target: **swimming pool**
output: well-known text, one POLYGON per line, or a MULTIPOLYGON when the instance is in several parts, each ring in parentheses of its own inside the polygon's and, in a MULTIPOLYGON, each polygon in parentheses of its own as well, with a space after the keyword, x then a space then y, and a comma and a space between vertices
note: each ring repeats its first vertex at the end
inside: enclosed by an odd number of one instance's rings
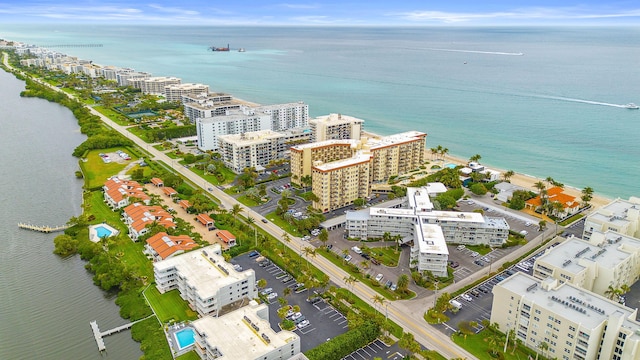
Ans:
POLYGON ((102 238, 111 236, 112 235, 112 231, 103 226, 96 226, 95 228, 98 238, 102 238))
POLYGON ((449 163, 451 164, 447 164, 445 165, 447 168, 454 169, 458 166, 455 164, 449 163))
POLYGON ((192 345, 195 343, 194 332, 195 331, 191 328, 187 327, 177 332, 176 331, 174 335, 177 341, 179 349, 180 350, 192 345))

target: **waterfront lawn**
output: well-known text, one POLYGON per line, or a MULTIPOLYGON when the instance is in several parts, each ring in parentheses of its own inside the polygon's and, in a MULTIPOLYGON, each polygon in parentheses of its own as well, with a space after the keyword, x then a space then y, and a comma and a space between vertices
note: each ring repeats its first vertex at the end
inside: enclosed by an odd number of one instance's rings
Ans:
POLYGON ((92 215, 96 218, 89 223, 94 224, 105 222, 121 231, 121 233, 127 233, 127 227, 122 222, 120 218, 120 211, 115 212, 111 210, 104 201, 103 192, 101 191, 92 191, 94 192, 85 193, 84 196, 85 207, 88 205, 90 207, 85 209, 88 215, 92 215))
POLYGON ((96 189, 102 187, 108 178, 115 175, 126 167, 126 164, 137 159, 131 153, 132 159, 126 163, 116 163, 118 162, 105 163, 98 154, 103 153, 109 153, 114 152, 117 150, 121 150, 126 151, 126 149, 118 148, 113 148, 109 149, 105 149, 89 151, 86 157, 86 162, 81 160, 80 162, 85 182, 85 189, 96 189))
POLYGON ((146 297, 158 318, 163 324, 173 320, 176 322, 190 321, 198 319, 197 313, 190 309, 186 301, 181 298, 178 290, 173 290, 161 295, 153 283, 145 292, 146 297))
POLYGON ((140 343, 140 347, 144 352, 143 359, 166 360, 172 360, 173 358, 162 327, 155 318, 150 318, 133 325, 131 329, 131 335, 134 340, 140 343))

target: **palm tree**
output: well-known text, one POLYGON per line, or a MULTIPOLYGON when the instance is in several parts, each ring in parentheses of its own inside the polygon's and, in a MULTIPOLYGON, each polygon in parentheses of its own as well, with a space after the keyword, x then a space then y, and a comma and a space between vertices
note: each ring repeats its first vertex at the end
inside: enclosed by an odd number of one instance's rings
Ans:
POLYGON ((558 218, 560 218, 564 213, 564 205, 561 203, 557 201, 553 201, 555 202, 551 202, 551 209, 554 215, 558 218))
POLYGON ((549 187, 550 187, 556 183, 554 179, 553 178, 549 176, 545 180, 547 183, 549 187))
POLYGON ((444 160, 446 155, 447 154, 449 153, 449 149, 447 148, 442 148, 440 152, 441 152, 442 158, 442 160, 444 160))
POLYGON ((620 289, 615 288, 611 285, 609 285, 607 289, 603 294, 611 300, 612 300, 620 295, 620 289))
POLYGON ((441 145, 438 145, 436 148, 436 152, 438 155, 442 154, 443 148, 441 145))
POLYGON ((479 154, 476 154, 472 156, 469 158, 470 163, 471 162, 479 162, 479 160, 483 157, 479 154))
POLYGON ((257 228, 253 225, 255 224, 255 220, 253 217, 249 216, 247 218, 247 222, 252 228, 253 226, 254 231, 254 235, 255 247, 257 247, 257 228))
POLYGON ((434 147, 435 148, 430 148, 430 151, 432 155, 432 159, 433 161, 435 157, 435 153, 436 154, 438 153, 438 149, 434 147))
POLYGON ((318 237, 318 238, 322 243, 325 248, 326 248, 326 244, 329 238, 329 236, 328 231, 324 228, 323 228, 320 233, 318 237))
POLYGON ((534 188, 538 189, 540 192, 540 196, 541 194, 541 192, 546 189, 546 188, 545 184, 541 181, 539 181, 534 184, 534 188))
POLYGON ((235 227, 236 224, 236 219, 238 215, 242 212, 242 207, 238 204, 234 204, 231 210, 231 214, 233 218, 233 223, 235 227))
POLYGON ((378 305, 383 306, 386 300, 385 298, 378 294, 375 294, 372 298, 372 300, 374 304, 374 308, 378 309, 377 308, 376 305, 378 305))
POLYGON ((350 292, 351 292, 350 298, 353 294, 353 290, 355 285, 359 280, 353 276, 349 275, 348 278, 346 275, 343 279, 347 285, 347 288, 351 288, 350 292))
MULTIPOLYGON (((545 356, 546 349, 547 351, 549 347, 549 346, 546 342, 542 341, 544 342, 540 342, 537 347, 543 352, 543 356, 545 356)), ((538 359, 538 354, 536 354, 536 360, 538 359)))
POLYGON ((511 177, 513 177, 515 174, 516 173, 512 170, 507 170, 503 175, 504 180, 507 182, 509 182, 511 177))
POLYGON ((288 243, 292 242, 291 241, 291 239, 288 233, 284 232, 282 236, 283 250, 283 254, 285 251, 285 242, 288 243))
POLYGON ((311 256, 313 258, 317 257, 316 256, 316 252, 315 248, 314 248, 307 246, 308 247, 304 247, 302 251, 304 255, 307 260, 308 264, 308 270, 309 268, 309 264, 310 264, 309 260, 309 256, 311 256))
POLYGON ((406 274, 401 274, 397 281, 397 288, 400 292, 404 293, 408 290, 409 282, 409 276, 406 274))
POLYGON ((592 199, 594 190, 590 187, 584 187, 586 188, 582 189, 582 194, 581 198, 584 207, 588 207, 589 205, 589 203, 592 199))

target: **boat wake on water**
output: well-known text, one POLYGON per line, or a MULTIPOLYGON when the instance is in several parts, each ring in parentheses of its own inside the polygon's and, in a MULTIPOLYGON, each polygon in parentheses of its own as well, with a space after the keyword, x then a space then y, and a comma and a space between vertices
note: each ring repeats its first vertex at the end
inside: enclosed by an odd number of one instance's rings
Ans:
POLYGON ((457 49, 435 48, 426 48, 426 50, 437 51, 452 52, 471 53, 482 54, 495 55, 518 56, 522 56, 525 54, 521 52, 501 52, 487 51, 471 50, 457 49))
POLYGON ((639 107, 633 103, 623 104, 617 104, 602 102, 586 100, 581 99, 571 98, 552 96, 548 96, 536 95, 536 97, 548 99, 564 101, 571 102, 582 103, 594 105, 607 106, 619 108, 634 109, 638 109, 639 107))

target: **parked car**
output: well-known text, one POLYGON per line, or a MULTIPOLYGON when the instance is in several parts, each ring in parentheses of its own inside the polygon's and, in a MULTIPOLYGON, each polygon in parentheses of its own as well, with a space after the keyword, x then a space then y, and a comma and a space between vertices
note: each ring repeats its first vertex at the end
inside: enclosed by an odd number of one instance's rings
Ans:
POLYGON ((346 255, 348 256, 344 256, 346 257, 344 258, 346 262, 352 261, 350 260, 352 259, 351 255, 346 255))
POLYGON ((304 320, 297 324, 298 329, 302 329, 310 325, 310 323, 309 321, 305 319, 306 320, 304 320))
POLYGON ((475 260, 474 263, 479 266, 483 266, 486 264, 480 260, 475 260))
POLYGON ((275 293, 271 293, 267 296, 267 300, 270 301, 271 301, 277 298, 278 296, 278 294, 274 292, 275 293))
POLYGON ((351 249, 356 253, 358 254, 362 254, 362 250, 358 247, 357 246, 353 246, 351 249))
POLYGON ((397 284, 393 283, 392 283, 390 287, 391 292, 392 291, 396 291, 397 287, 397 284))
POLYGON ((291 315, 290 320, 294 321, 303 316, 304 315, 300 312, 295 312, 295 313, 291 315))
POLYGON ((257 251, 254 250, 252 251, 248 254, 249 259, 250 258, 254 258, 260 255, 261 254, 257 251))
POLYGON ((273 289, 271 288, 266 288, 259 293, 262 295, 268 295, 272 293, 273 291, 273 289))
POLYGON ((379 282, 383 279, 383 275, 382 274, 378 274, 375 278, 376 281, 379 282))
POLYGON ((470 302, 474 300, 473 299, 470 295, 466 294, 461 294, 463 295, 460 295, 463 299, 470 302))

